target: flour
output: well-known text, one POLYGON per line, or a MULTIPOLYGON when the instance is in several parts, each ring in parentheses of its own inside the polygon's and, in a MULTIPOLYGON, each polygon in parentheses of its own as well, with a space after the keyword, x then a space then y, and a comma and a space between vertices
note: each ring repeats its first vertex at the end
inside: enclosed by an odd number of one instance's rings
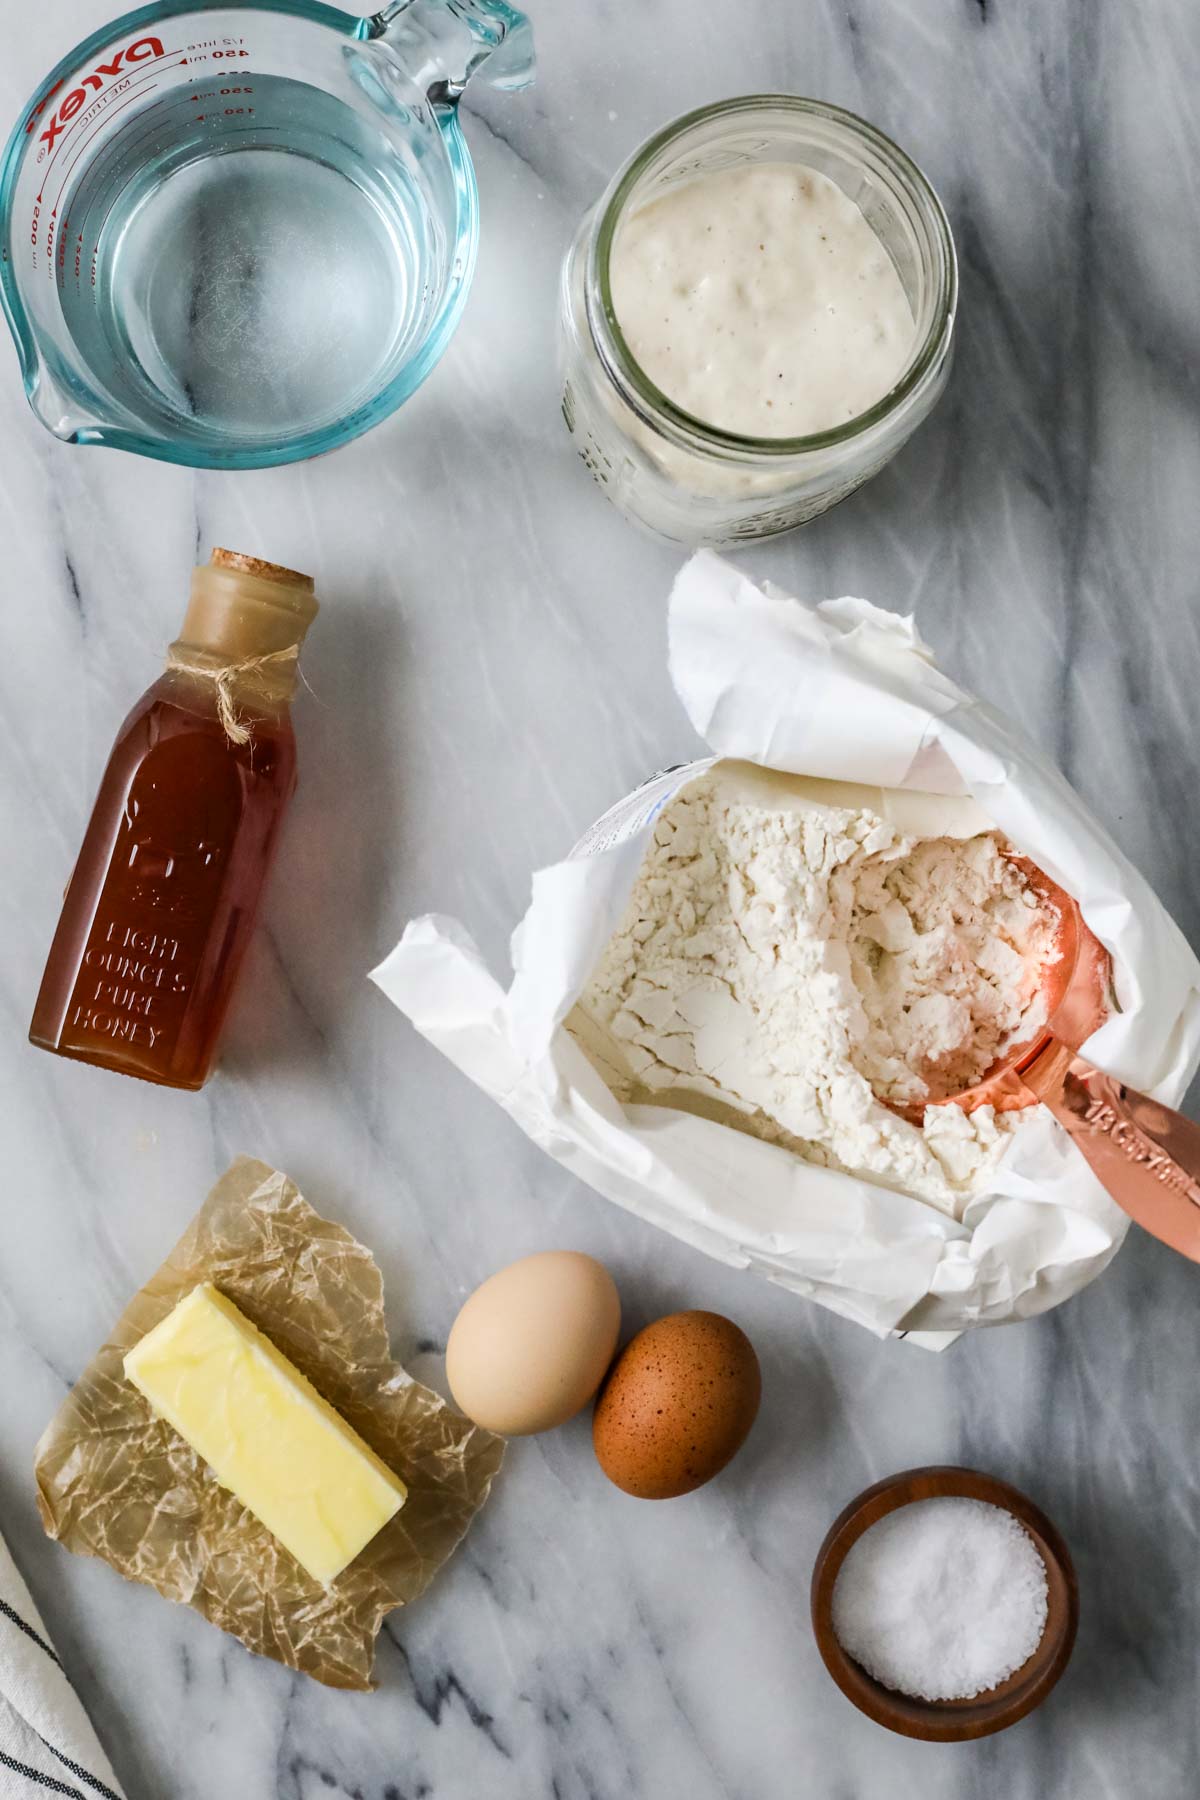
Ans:
POLYGON ((1044 1021, 1038 997, 1040 969, 1054 954, 1054 924, 990 831, 965 839, 907 836, 871 809, 770 796, 761 804, 725 765, 682 790, 660 816, 623 920, 605 951, 568 1023, 620 1099, 694 1111, 782 1145, 808 1160, 897 1187, 954 1213, 1000 1156, 1024 1115, 924 1104, 976 1082, 1008 1045, 1028 1039, 1044 1021), (919 1126, 881 1101, 925 1111, 919 1126))

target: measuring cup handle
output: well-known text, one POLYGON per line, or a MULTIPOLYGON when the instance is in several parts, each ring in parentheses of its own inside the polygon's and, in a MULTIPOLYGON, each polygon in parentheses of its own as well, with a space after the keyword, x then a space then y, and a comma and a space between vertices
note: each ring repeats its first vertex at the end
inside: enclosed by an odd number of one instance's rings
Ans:
POLYGON ((506 90, 524 88, 533 80, 535 64, 530 20, 504 0, 395 0, 369 21, 369 35, 393 48, 410 76, 434 105, 456 105, 470 79, 483 71, 489 84, 506 90))
POLYGON ((1189 1259, 1200 1262, 1200 1126, 1179 1113, 1139 1093, 1075 1056, 1061 1081, 1039 1095, 1072 1138, 1116 1203, 1146 1230, 1189 1259))

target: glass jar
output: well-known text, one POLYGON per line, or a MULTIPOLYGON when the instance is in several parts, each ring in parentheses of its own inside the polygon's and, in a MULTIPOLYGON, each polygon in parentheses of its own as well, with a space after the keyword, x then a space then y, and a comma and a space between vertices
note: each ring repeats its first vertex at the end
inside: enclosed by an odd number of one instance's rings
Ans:
POLYGON ((679 118, 637 151, 584 220, 564 264, 561 299, 563 414, 581 457, 622 513, 674 543, 718 546, 788 530, 827 510, 883 467, 931 410, 949 378, 958 287, 955 251, 947 216, 926 177, 900 149, 873 126, 836 106, 787 95, 751 95, 719 103, 679 118), (892 259, 912 311, 916 331, 909 361, 893 387, 866 412, 829 430, 796 438, 755 438, 724 431, 681 410, 652 382, 634 359, 613 309, 610 255, 623 219, 679 183, 752 162, 801 164, 830 178, 857 205, 892 259))

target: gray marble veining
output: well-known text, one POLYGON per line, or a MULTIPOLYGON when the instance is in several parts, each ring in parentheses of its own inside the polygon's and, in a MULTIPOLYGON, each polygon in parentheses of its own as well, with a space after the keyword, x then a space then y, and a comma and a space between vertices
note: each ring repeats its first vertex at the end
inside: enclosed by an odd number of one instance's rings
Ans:
MULTIPOLYGON (((411 913, 438 906, 465 918, 497 961, 538 867, 644 774, 696 748, 665 676, 664 599, 677 557, 629 530, 575 464, 558 416, 552 344, 558 262, 581 211, 640 138, 677 111, 733 92, 787 87, 863 111, 920 158, 945 198, 961 248, 963 292, 958 363, 941 410, 876 483, 804 533, 746 553, 747 566, 809 596, 853 591, 916 615, 952 673, 1016 715, 1048 746, 1200 943, 1191 836, 1200 581, 1199 23, 1193 1, 850 0, 538 4, 540 83, 467 118, 485 206, 480 271, 463 327, 433 381, 387 426, 324 462, 251 476, 200 475, 55 443, 26 413, 11 353, 0 354, 0 512, 7 558, 0 682, 4 1233, 0 1253, 0 1521, 132 1800, 793 1800, 1109 1800, 1186 1800, 1199 1758, 1198 1272, 1136 1232, 1103 1281, 1042 1321, 975 1336, 940 1358, 888 1344, 671 1242, 572 1183, 410 1030, 364 979, 411 913), (501 1261, 552 1243, 590 1248, 614 1268, 633 1324, 682 1304, 729 1311, 759 1346, 767 1385, 761 1425, 726 1478, 679 1506, 640 1506, 607 1486, 592 1464, 585 1421, 515 1448, 492 1502, 443 1579, 381 1639, 378 1695, 338 1696, 252 1660, 196 1617, 50 1546, 39 1530, 28 1473, 35 1438, 108 1326, 237 1150, 269 1157, 373 1246, 385 1271, 398 1353, 436 1383, 447 1326, 462 1295, 501 1261), (219 541, 313 570, 325 604, 305 654, 301 789, 222 1071, 200 1097, 158 1092, 36 1054, 23 1040, 59 900, 113 733, 176 629, 192 561, 219 541), (848 1708, 820 1668, 807 1621, 808 1572, 829 1519, 860 1486, 892 1469, 937 1459, 974 1462, 1024 1485, 1058 1521, 1077 1555, 1084 1611, 1076 1657, 1048 1706, 1002 1739, 934 1748, 889 1738, 848 1708)), ((13 117, 57 55, 109 16, 108 0, 57 0, 7 30, 0 103, 13 117)))

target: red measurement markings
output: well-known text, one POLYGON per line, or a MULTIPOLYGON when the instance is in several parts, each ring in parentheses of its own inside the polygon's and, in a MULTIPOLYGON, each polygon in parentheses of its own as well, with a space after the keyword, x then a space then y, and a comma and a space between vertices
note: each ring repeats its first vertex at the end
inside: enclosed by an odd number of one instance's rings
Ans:
MULTIPOLYGON (((188 102, 186 97, 169 95, 154 103, 127 123, 116 137, 122 137, 130 124, 140 127, 151 112, 164 105, 175 105, 186 106, 188 102)), ((161 128, 161 121, 156 120, 145 130, 138 129, 135 134, 121 145, 126 154, 137 145, 155 136, 161 128)))
POLYGON ((97 126, 90 138, 85 134, 80 140, 74 156, 65 173, 51 217, 55 218, 61 205, 72 175, 84 152, 110 121, 127 107, 134 104, 140 96, 131 94, 123 98, 119 105, 107 108, 98 120, 92 122, 97 126))
MULTIPOLYGON (((194 102, 198 103, 212 99, 250 96, 255 91, 251 85, 222 88, 219 93, 214 91, 209 94, 194 96, 194 102)), ((251 106, 226 106, 221 113, 211 116, 253 116, 255 109, 251 106)), ((209 115, 205 114, 196 114, 196 122, 204 122, 209 115)))
MULTIPOLYGON (((148 116, 164 105, 174 104, 186 106, 190 103, 186 95, 178 94, 168 94, 150 105, 122 128, 120 132, 114 135, 114 144, 123 137, 130 123, 139 128, 148 116)), ((161 129, 161 122, 156 120, 147 130, 137 130, 135 135, 122 143, 122 148, 126 154, 140 143, 154 136, 161 129)))
MULTIPOLYGON (((53 149, 41 175, 41 192, 37 195, 40 204, 46 188, 49 174, 61 151, 71 143, 73 132, 68 130, 64 137, 64 142, 53 149)), ((155 66, 144 75, 136 78, 130 78, 130 86, 124 90, 127 95, 149 84, 154 84, 161 78, 163 71, 162 62, 156 62, 155 66)), ((92 104, 82 116, 88 118, 97 104, 101 103, 103 117, 111 116, 103 105, 105 96, 101 95, 92 104)), ((95 117, 90 117, 88 123, 95 123, 95 117)))
POLYGON ((52 220, 56 217, 74 170, 84 151, 99 133, 100 129, 126 107, 133 104, 138 96, 130 95, 122 99, 120 105, 106 108, 100 120, 92 122, 97 124, 97 130, 90 139, 84 134, 80 141, 75 155, 66 170, 51 216, 52 220))
MULTIPOLYGON (((47 254, 51 278, 54 278, 54 261, 51 249, 57 212, 70 181, 74 169, 88 145, 89 140, 85 139, 79 145, 76 155, 66 173, 56 205, 51 214, 51 221, 47 236, 47 254)), ((135 101, 139 96, 131 95, 123 99, 119 107, 106 109, 100 125, 106 125, 116 114, 135 101)), ((148 114, 175 99, 176 95, 167 95, 152 103, 136 118, 139 125, 148 114)), ((148 132, 144 132, 131 141, 140 142, 142 137, 150 137, 158 128, 157 122, 148 132)), ((64 215, 63 225, 64 231, 68 218, 64 215)), ((98 131, 93 134, 93 139, 99 135, 98 131)))

